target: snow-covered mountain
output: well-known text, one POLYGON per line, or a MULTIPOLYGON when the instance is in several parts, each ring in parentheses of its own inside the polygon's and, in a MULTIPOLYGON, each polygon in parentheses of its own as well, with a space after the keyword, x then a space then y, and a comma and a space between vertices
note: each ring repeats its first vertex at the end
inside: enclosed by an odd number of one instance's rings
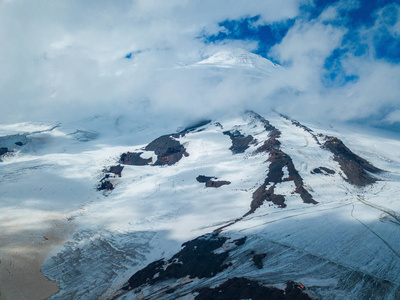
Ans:
POLYGON ((336 129, 324 124, 312 123, 303 124, 275 112, 265 116, 249 111, 235 117, 203 121, 178 131, 154 126, 150 120, 132 123, 114 122, 99 118, 75 124, 23 124, 2 128, 1 199, 1 295, 6 299, 40 299, 54 294, 50 299, 263 299, 267 296, 274 299, 398 299, 400 294, 399 214, 400 206, 399 197, 400 159, 397 150, 400 145, 398 140, 371 132, 354 131, 350 128, 336 129), (43 274, 57 283, 59 288, 40 274, 40 268, 43 274), (109 131, 96 132, 101 125, 109 131), (122 135, 121 129, 131 128, 122 135))
POLYGON ((281 69, 281 67, 267 59, 239 48, 230 48, 219 51, 213 55, 203 60, 187 67, 192 68, 205 68, 210 70, 227 69, 236 70, 244 72, 248 72, 249 74, 256 75, 270 76, 275 73, 281 69))

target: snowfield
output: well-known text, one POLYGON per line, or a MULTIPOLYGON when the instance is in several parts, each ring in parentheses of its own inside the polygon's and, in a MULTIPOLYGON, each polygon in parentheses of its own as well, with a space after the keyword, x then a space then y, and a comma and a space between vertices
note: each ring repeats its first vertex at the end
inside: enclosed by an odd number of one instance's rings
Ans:
MULTIPOLYGON (((165 118, 102 115, 71 123, 54 122, 6 124, 0 127, 0 299, 11 299, 192 299, 199 297, 204 290, 220 286, 237 276, 256 283, 263 289, 277 287, 271 291, 283 294, 288 281, 300 282, 307 287, 306 291, 291 290, 305 299, 400 299, 400 140, 390 132, 347 125, 310 122, 299 123, 275 112, 268 112, 260 116, 251 111, 232 116, 224 116, 185 131, 179 121, 165 118), (124 164, 121 177, 108 172, 108 168, 120 164, 121 154, 128 152, 140 163, 124 164), (363 167, 363 158, 382 171, 371 173, 363 167), (153 150, 147 145, 161 136, 153 150), (327 141, 340 155, 325 145, 327 141), (104 182, 106 190, 97 190, 104 182), (349 176, 356 176, 358 186, 349 176), (196 178, 211 178, 201 182, 196 178)), ((248 80, 268 81, 270 88, 276 89, 274 77, 285 76, 283 68, 239 48, 217 53, 203 61, 173 70, 177 72, 204 69, 221 76, 228 74, 243 76, 248 80)))
MULTIPOLYGON (((305 124, 316 133, 337 136, 353 151, 386 172, 379 173, 377 183, 363 187, 351 185, 330 152, 318 145, 310 133, 276 114, 263 116, 280 130, 281 149, 290 156, 305 185, 318 204, 306 204, 295 191, 294 181, 276 183, 275 194, 284 195, 286 207, 281 208, 267 201, 253 213, 243 217, 249 210, 253 192, 265 181, 270 163, 267 153, 254 153, 269 136, 261 124, 244 115, 233 119, 217 120, 186 134, 178 139, 189 154, 174 165, 154 166, 125 165, 121 177, 113 178, 113 191, 97 191, 96 187, 103 176, 103 169, 116 164, 123 152, 138 151, 160 135, 174 133, 175 128, 157 128, 147 121, 126 124, 123 129, 114 126, 114 121, 104 119, 83 121, 75 124, 23 124, 2 127, 0 140, 5 140, 13 151, 2 156, 0 190, 1 207, 0 280, 1 296, 7 299, 39 299, 53 295, 50 299, 82 299, 107 298, 116 293, 134 273, 157 259, 171 257, 180 250, 182 243, 222 227, 221 235, 234 239, 247 236, 246 243, 239 249, 233 249, 229 254, 230 267, 212 278, 202 279, 178 286, 175 294, 157 295, 164 299, 175 299, 179 296, 193 298, 193 291, 200 287, 219 284, 229 278, 241 276, 280 288, 290 279, 307 285, 308 294, 315 299, 397 299, 400 295, 400 241, 398 216, 400 211, 400 157, 398 152, 400 141, 385 135, 347 128, 337 130, 317 123, 305 124), (245 136, 252 135, 255 140, 243 153, 232 154, 232 140, 222 132, 235 129, 245 136), (209 188, 195 180, 200 174, 232 182, 218 188, 209 188), (262 269, 256 268, 251 260, 250 252, 266 254, 262 269), (320 166, 336 171, 331 175, 311 173, 320 166), (19 133, 23 146, 10 145, 19 133)), ((157 294, 158 284, 143 289, 141 293, 157 294)), ((137 295, 135 290, 120 297, 133 300, 137 295)), ((283 179, 290 177, 287 169, 283 169, 283 179)), ((141 157, 154 157, 154 153, 146 152, 141 157)))

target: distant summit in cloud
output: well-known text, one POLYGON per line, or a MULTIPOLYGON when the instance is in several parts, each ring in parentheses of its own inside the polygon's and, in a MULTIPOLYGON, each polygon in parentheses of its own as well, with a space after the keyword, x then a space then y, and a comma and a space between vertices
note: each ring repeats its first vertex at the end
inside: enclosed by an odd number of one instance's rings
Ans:
POLYGON ((238 2, 232 0, 183 2, 179 0, 163 1, 125 1, 116 3, 101 1, 94 7, 79 1, 64 3, 32 2, 21 0, 4 2, 0 7, 1 49, 0 99, 2 106, 0 117, 3 122, 50 119, 74 119, 103 114, 123 115, 148 114, 159 114, 190 117, 222 112, 221 103, 231 102, 232 109, 250 107, 265 110, 273 107, 306 117, 352 121, 392 124, 398 123, 395 111, 400 110, 400 47, 400 4, 386 0, 370 1, 319 0, 314 2, 299 0, 238 2), (233 72, 240 69, 257 70, 260 76, 271 74, 268 82, 261 83, 233 72), (283 67, 285 75, 275 73, 275 62, 283 67), (268 58, 237 53, 237 48, 268 58), (199 69, 205 66, 209 69, 220 70, 218 75, 199 69), (184 70, 176 70, 183 66, 192 66, 184 70), (231 72, 221 72, 224 67, 231 72))

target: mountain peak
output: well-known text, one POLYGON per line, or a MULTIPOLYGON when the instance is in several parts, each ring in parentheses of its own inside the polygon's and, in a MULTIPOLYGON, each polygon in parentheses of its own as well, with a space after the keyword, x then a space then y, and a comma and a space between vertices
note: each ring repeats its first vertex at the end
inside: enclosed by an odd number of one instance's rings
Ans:
POLYGON ((238 69, 255 70, 264 73, 270 74, 279 69, 280 66, 261 56, 247 51, 240 48, 228 48, 217 52, 213 55, 206 59, 194 64, 194 66, 206 66, 220 68, 231 68, 238 69))

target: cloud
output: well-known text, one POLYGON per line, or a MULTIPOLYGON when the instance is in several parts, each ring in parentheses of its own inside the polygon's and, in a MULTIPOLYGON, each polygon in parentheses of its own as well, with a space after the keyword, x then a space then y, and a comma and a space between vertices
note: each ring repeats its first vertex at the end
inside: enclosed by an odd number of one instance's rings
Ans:
MULTIPOLYGON (((96 5, 83 1, 43 1, 14 0, 0 2, 0 53, 0 77, 0 119, 2 123, 30 120, 70 120, 93 116, 97 114, 124 115, 156 114, 162 117, 197 118, 215 115, 246 108, 264 111, 273 107, 294 115, 349 120, 371 116, 384 107, 399 109, 398 64, 386 54, 377 55, 377 45, 388 42, 395 47, 389 53, 395 53, 400 24, 398 6, 394 5, 397 15, 382 6, 370 13, 374 21, 368 25, 354 25, 350 12, 363 10, 362 2, 337 1, 320 9, 318 13, 309 13, 314 7, 312 1, 288 0, 281 1, 197 0, 175 0, 165 1, 147 0, 97 1, 96 5), (256 52, 260 49, 268 50, 258 29, 269 28, 275 24, 286 24, 288 20, 292 22, 279 37, 267 55, 285 66, 286 70, 268 78, 254 78, 235 71, 219 73, 196 69, 184 68, 213 54, 222 48, 235 46, 256 52), (221 24, 225 21, 239 22, 256 16, 257 20, 246 29, 254 36, 235 34, 235 26, 217 43, 205 43, 201 36, 217 36, 225 30, 221 24), (366 47, 364 52, 357 51, 361 46, 366 47)), ((391 119, 390 110, 380 118, 391 119)))
MULTIPOLYGON (((171 92, 171 88, 162 84, 173 80, 169 76, 161 77, 159 70, 174 67, 177 62, 190 63, 200 60, 214 51, 212 46, 208 47, 197 38, 200 33, 214 30, 219 22, 227 18, 237 18, 262 13, 261 21, 271 22, 293 17, 298 13, 299 1, 293 0, 277 1, 253 1, 249 3, 234 0, 218 1, 207 0, 203 1, 174 0, 166 1, 110 1, 106 0, 98 1, 94 5, 85 1, 38 1, 14 0, 0 3, 0 12, 0 62, 2 69, 0 76, 0 98, 2 108, 0 118, 4 122, 9 122, 29 119, 64 118, 76 118, 112 110, 117 114, 129 107, 135 112, 142 101, 147 101, 154 110, 166 100, 151 98, 147 95, 165 96, 143 88, 148 87, 171 92), (135 53, 131 60, 124 59, 127 53, 135 53), (155 83, 155 78, 161 81, 155 83)), ((239 47, 245 43, 235 42, 239 47)), ((176 82, 172 86, 178 87, 180 83, 176 82)), ((177 91, 176 100, 180 97, 177 91)), ((189 94, 182 90, 182 94, 189 94)))

